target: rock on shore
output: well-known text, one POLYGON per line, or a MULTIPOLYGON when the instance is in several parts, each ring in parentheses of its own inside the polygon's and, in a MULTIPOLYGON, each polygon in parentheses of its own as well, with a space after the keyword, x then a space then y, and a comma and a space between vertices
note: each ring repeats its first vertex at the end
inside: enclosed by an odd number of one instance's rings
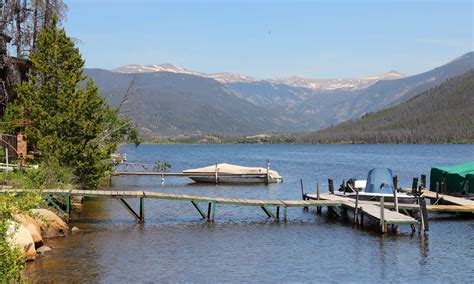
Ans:
POLYGON ((21 214, 17 214, 14 216, 14 220, 24 226, 28 229, 35 244, 35 248, 40 248, 43 244, 43 239, 41 233, 41 228, 39 224, 35 219, 28 215, 21 214))
POLYGON ((37 252, 45 252, 51 250, 50 248, 43 246, 43 239, 59 237, 63 237, 68 234, 69 228, 67 224, 57 215, 53 212, 46 209, 31 209, 32 216, 21 214, 14 215, 14 221, 10 221, 7 231, 9 238, 9 242, 14 246, 18 246, 25 256, 25 260, 34 260, 37 255, 37 252))
POLYGON ((34 260, 37 254, 35 247, 35 244, 31 235, 28 229, 23 225, 13 221, 11 221, 8 227, 7 232, 9 238, 9 242, 13 245, 18 246, 25 256, 25 260, 34 260))
POLYGON ((42 236, 44 239, 51 238, 59 237, 63 237, 67 235, 69 228, 67 224, 59 217, 54 213, 48 210, 44 209, 32 209, 31 212, 40 217, 36 219, 40 227, 42 236))

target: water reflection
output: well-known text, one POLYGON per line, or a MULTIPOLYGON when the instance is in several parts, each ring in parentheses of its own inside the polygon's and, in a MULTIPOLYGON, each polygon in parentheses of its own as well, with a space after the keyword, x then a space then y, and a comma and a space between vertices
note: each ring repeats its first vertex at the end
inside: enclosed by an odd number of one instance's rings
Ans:
MULTIPOLYGON (((432 222, 428 237, 411 232, 410 226, 403 226, 399 235, 381 235, 377 232, 352 226, 337 219, 329 219, 325 211, 319 216, 312 210, 305 212, 299 208, 288 208, 288 222, 275 223, 267 218, 260 208, 221 205, 217 207, 215 224, 202 221, 195 208, 188 202, 153 200, 145 200, 145 224, 140 226, 116 200, 102 199, 87 199, 81 212, 74 213, 72 226, 79 226, 80 232, 64 239, 48 241, 53 251, 28 264, 28 275, 39 282, 213 282, 253 282, 257 281, 280 282, 348 281, 369 282, 379 281, 381 277, 401 281, 440 281, 461 282, 472 277, 470 264, 474 253, 473 243, 474 227, 472 220, 450 220, 432 222)), ((162 187, 159 178, 143 177, 114 178, 114 190, 137 190, 224 197, 268 199, 301 199, 299 179, 303 178, 307 191, 313 191, 317 176, 321 181, 330 176, 337 180, 353 177, 365 177, 369 168, 380 165, 381 161, 399 175, 401 185, 409 185, 411 177, 427 172, 432 164, 463 162, 468 152, 474 157, 474 146, 453 145, 449 147, 442 145, 417 146, 405 145, 366 146, 262 145, 146 145, 135 150, 131 147, 124 150, 131 161, 147 163, 165 159, 171 162, 175 170, 196 167, 221 161, 245 165, 261 165, 269 157, 273 157, 272 164, 285 178, 285 183, 269 186, 241 186, 189 185, 186 179, 168 179, 162 187)), ((131 205, 138 209, 138 200, 130 200, 131 205)))

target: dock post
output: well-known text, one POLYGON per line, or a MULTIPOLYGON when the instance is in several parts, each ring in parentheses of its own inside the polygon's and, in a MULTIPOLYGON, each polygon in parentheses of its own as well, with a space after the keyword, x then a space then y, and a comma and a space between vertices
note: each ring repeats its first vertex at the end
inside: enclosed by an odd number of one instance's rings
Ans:
POLYGON ((271 161, 267 160, 266 171, 266 185, 269 185, 270 175, 270 162, 271 161))
POLYGON ((353 220, 354 224, 358 224, 358 217, 359 203, 358 205, 359 201, 359 190, 356 190, 356 199, 354 212, 354 216, 353 220))
POLYGON ((334 194, 334 184, 332 179, 328 179, 328 191, 333 194, 334 194))
POLYGON ((395 210, 398 214, 399 211, 398 202, 398 194, 397 196, 398 188, 398 176, 395 175, 393 178, 394 188, 394 204, 395 210))
POLYGON ((384 196, 380 197, 380 221, 381 231, 382 233, 386 233, 387 229, 384 218, 384 210, 385 212, 384 203, 384 196))
POLYGON ((162 169, 161 174, 161 185, 164 185, 164 180, 165 182, 164 175, 164 169, 162 169))
POLYGON ((218 184, 218 166, 216 163, 215 170, 215 184, 218 184))
POLYGON ((283 217, 284 221, 287 221, 287 208, 285 205, 283 208, 283 217))
MULTIPOLYGON (((304 188, 302 179, 300 179, 300 184, 302 196, 302 200, 307 200, 306 195, 304 192, 304 188)), ((309 210, 307 206, 304 206, 303 209, 303 211, 307 211, 309 210)))
MULTIPOLYGON (((318 179, 316 186, 316 194, 317 200, 320 200, 320 184, 318 179)), ((321 214, 322 208, 321 206, 317 206, 316 209, 318 214, 321 214)))
POLYGON ((210 201, 208 204, 208 208, 207 217, 208 221, 211 221, 211 210, 212 204, 210 201))
POLYGON ((214 222, 215 215, 216 203, 214 202, 210 203, 212 204, 212 209, 211 218, 211 222, 214 222))
POLYGON ((144 213, 145 215, 144 206, 144 197, 140 197, 140 207, 139 209, 140 223, 144 223, 145 219, 144 213))
POLYGON ((421 178, 421 187, 424 189, 426 189, 426 175, 423 175, 422 173, 421 178))
POLYGON ((412 185, 412 194, 414 195, 418 195, 417 191, 418 185, 418 178, 413 178, 412 185))
POLYGON ((426 233, 428 230, 429 232, 428 217, 426 205, 426 202, 424 198, 420 200, 420 211, 422 228, 424 233, 426 233))
POLYGON ((276 209, 276 221, 278 222, 280 218, 280 206, 277 206, 276 209))

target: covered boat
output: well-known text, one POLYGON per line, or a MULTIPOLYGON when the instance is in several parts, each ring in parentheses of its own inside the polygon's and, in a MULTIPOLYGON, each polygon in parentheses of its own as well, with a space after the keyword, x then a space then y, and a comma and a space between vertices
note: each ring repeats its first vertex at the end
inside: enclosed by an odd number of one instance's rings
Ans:
POLYGON ((356 198, 358 190, 359 199, 361 200, 378 201, 383 196, 386 202, 394 202, 394 191, 397 191, 398 202, 403 203, 415 203, 415 198, 411 195, 401 193, 395 188, 392 170, 387 168, 375 168, 373 169, 369 170, 367 180, 357 180, 353 179, 349 180, 346 186, 339 191, 343 191, 345 196, 353 198, 356 198))
POLYGON ((256 167, 247 167, 223 163, 200 168, 184 170, 183 173, 191 179, 197 182, 218 183, 279 183, 283 180, 279 173, 268 168, 256 167))
POLYGON ((445 194, 462 196, 467 197, 474 197, 474 162, 469 162, 450 166, 438 166, 432 167, 430 175, 430 191, 436 191, 436 184, 438 183, 439 188, 439 192, 445 194))

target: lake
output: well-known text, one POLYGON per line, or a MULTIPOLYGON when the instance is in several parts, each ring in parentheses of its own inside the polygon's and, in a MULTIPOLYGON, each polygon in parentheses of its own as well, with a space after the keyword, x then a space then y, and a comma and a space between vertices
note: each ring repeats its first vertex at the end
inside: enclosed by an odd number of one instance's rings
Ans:
MULTIPOLYGON (((372 230, 353 227, 350 223, 327 218, 325 208, 322 215, 316 215, 314 210, 304 211, 300 208, 288 208, 288 222, 276 223, 268 219, 260 208, 217 205, 215 223, 204 222, 189 202, 169 201, 145 199, 145 225, 139 225, 117 201, 105 199, 87 199, 80 210, 74 213, 70 227, 77 226, 81 231, 63 239, 50 240, 46 244, 54 250, 27 264, 27 275, 32 282, 102 282, 106 283, 205 282, 377 282, 381 280, 397 282, 474 282, 474 220, 446 215, 432 215, 429 233, 425 236, 412 233, 409 226, 402 226, 400 234, 382 235, 372 230)), ((351 177, 365 179, 368 171, 375 167, 390 167, 399 178, 400 186, 410 187, 412 178, 429 173, 432 165, 446 165, 474 160, 474 145, 142 145, 137 148, 127 144, 119 150, 126 153, 129 162, 152 164, 159 160, 168 160, 172 172, 224 162, 242 165, 265 167, 268 158, 272 167, 283 176, 284 182, 280 184, 243 186, 219 185, 198 185, 185 178, 167 178, 162 186, 159 177, 112 177, 113 190, 135 190, 223 197, 270 199, 301 199, 300 182, 302 178, 306 192, 314 192, 317 179, 322 185, 322 191, 327 191, 327 179, 332 177, 337 185, 351 177)), ((129 200, 137 208, 137 200, 129 200)))

